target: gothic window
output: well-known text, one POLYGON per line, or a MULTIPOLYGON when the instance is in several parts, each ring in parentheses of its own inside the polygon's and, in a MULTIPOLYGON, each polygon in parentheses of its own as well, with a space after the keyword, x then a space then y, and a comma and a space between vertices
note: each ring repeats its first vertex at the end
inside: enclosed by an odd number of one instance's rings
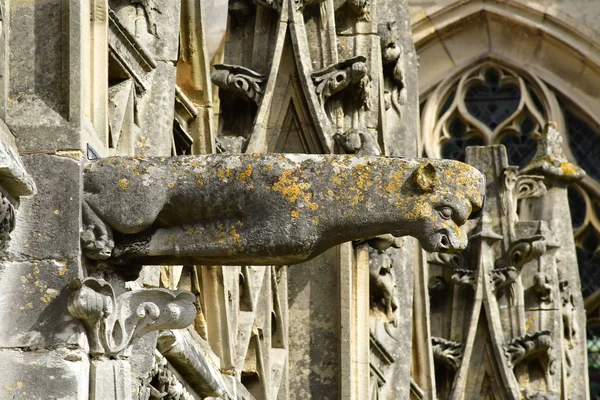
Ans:
MULTIPOLYGON (((423 152, 426 157, 449 158, 464 161, 466 146, 502 144, 506 146, 510 164, 522 167, 530 161, 536 152, 535 134, 540 131, 546 121, 557 121, 563 136, 563 147, 568 157, 586 171, 588 175, 585 179, 572 185, 569 190, 569 199, 581 279, 583 296, 588 300, 597 297, 600 310, 600 127, 595 124, 564 97, 553 92, 543 81, 523 71, 517 71, 491 61, 486 61, 467 70, 458 76, 451 77, 442 82, 423 100, 422 109, 423 152)), ((596 371, 600 379, 600 318, 590 317, 588 321, 588 356, 592 382, 596 371)))

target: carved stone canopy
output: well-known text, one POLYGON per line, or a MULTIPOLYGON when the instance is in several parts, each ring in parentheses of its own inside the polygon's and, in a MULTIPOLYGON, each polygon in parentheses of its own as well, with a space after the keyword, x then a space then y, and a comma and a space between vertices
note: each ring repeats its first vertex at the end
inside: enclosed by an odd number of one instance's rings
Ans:
POLYGON ((389 233, 399 236, 410 235, 418 238, 425 249, 431 251, 454 251, 466 247, 466 236, 460 229, 472 212, 482 207, 484 182, 482 174, 474 168, 456 161, 326 155, 231 154, 164 158, 109 158, 90 161, 85 167, 84 176, 85 201, 82 239, 88 258, 109 259, 114 263, 173 264, 292 264, 312 258, 332 246, 347 241, 389 233))

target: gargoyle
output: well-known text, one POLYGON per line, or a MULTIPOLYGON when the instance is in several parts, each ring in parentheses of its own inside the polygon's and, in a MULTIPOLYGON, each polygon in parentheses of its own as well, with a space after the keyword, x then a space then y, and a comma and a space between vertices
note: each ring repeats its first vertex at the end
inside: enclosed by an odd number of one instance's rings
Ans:
POLYGON ((466 247, 468 237, 459 227, 464 224, 471 213, 481 209, 485 190, 484 176, 475 168, 456 161, 334 155, 224 154, 214 155, 146 158, 119 157, 91 160, 85 165, 82 245, 87 256, 94 259, 107 259, 116 264, 168 264, 277 265, 303 262, 342 242, 389 233, 395 236, 415 236, 427 251, 457 251, 466 247))
POLYGON ((387 321, 395 327, 399 326, 395 312, 398 307, 396 288, 396 278, 393 267, 393 262, 391 258, 385 251, 369 247, 369 275, 370 289, 371 307, 375 309, 382 307, 387 321))

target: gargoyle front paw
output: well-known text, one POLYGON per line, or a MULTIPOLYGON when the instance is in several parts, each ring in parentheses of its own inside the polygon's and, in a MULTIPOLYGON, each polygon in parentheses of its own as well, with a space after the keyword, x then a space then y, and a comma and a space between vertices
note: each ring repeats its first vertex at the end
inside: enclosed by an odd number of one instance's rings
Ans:
POLYGON ((111 256, 114 246, 114 242, 110 236, 110 232, 106 231, 102 232, 97 226, 85 226, 81 235, 81 242, 85 254, 88 258, 96 260, 103 260, 107 259, 111 256))

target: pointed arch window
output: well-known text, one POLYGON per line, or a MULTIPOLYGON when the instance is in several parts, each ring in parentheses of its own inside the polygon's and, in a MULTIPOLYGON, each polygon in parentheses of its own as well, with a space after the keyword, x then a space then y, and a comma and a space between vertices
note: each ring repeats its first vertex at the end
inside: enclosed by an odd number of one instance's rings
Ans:
MULTIPOLYGON (((563 148, 568 158, 587 172, 587 177, 582 181, 571 185, 569 192, 570 207, 583 292, 587 307, 589 301, 594 300, 598 309, 600 304, 600 127, 563 94, 556 92, 539 78, 524 71, 490 60, 486 60, 443 81, 422 100, 422 149, 424 157, 449 158, 464 161, 467 146, 502 144, 506 147, 510 164, 522 167, 532 159, 536 151, 535 133, 540 132, 546 121, 556 121, 563 136, 563 148)), ((588 319, 588 361, 593 375, 594 370, 600 371, 600 317, 588 319)))

